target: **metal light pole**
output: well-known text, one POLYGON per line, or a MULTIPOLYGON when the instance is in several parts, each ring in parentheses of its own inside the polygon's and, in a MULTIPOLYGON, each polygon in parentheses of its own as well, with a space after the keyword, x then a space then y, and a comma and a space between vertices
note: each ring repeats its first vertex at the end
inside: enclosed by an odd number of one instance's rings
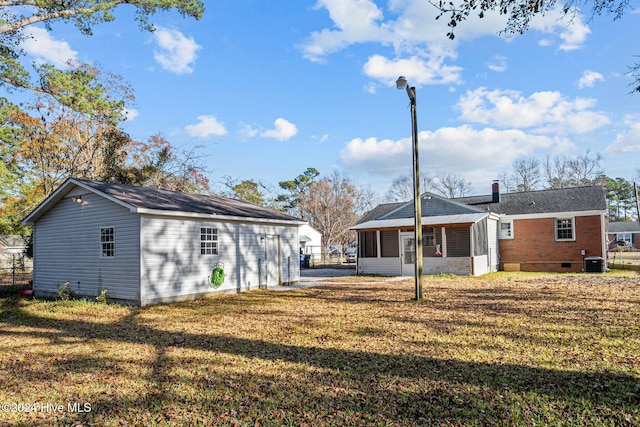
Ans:
POLYGON ((414 208, 415 254, 415 298, 418 302, 423 299, 422 284, 423 261, 422 238, 421 203, 420 185, 418 141, 418 134, 416 108, 416 91, 415 87, 409 87, 405 76, 400 76, 396 82, 397 88, 406 90, 410 100, 412 125, 413 159, 414 208))

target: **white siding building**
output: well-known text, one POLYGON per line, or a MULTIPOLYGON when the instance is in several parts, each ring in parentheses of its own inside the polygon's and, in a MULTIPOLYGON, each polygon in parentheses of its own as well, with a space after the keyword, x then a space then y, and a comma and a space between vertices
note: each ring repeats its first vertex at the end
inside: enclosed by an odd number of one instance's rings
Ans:
POLYGON ((68 282, 73 296, 94 298, 105 288, 109 300, 137 305, 176 301, 219 292, 232 293, 299 281, 299 226, 305 222, 286 214, 247 202, 213 196, 198 195, 87 180, 69 179, 26 218, 24 224, 33 226, 34 254, 33 290, 38 297, 56 297, 61 284, 68 282), (212 270, 217 267, 223 267, 225 279, 221 286, 214 288, 211 282, 212 270))

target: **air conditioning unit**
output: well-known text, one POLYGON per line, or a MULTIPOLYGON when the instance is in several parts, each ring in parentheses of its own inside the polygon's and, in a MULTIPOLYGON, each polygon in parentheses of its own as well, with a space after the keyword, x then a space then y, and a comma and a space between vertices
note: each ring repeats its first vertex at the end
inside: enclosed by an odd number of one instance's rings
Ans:
POLYGON ((606 264, 604 258, 600 257, 589 257, 584 259, 584 271, 592 273, 602 273, 606 271, 606 264))

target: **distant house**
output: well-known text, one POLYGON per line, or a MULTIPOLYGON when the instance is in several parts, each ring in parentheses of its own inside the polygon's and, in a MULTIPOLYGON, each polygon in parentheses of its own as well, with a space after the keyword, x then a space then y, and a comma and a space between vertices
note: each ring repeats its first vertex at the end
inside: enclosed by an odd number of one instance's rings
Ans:
POLYGON ((299 232, 300 246, 300 254, 311 255, 315 259, 320 259, 322 252, 322 234, 308 224, 303 224, 305 225, 300 226, 299 232))
POLYGON ((607 236, 608 238, 608 245, 609 249, 622 248, 631 248, 640 249, 640 222, 613 222, 608 224, 607 236))
POLYGON ((84 297, 95 297, 106 287, 108 299, 138 305, 182 300, 217 292, 239 292, 255 288, 299 281, 299 243, 298 230, 303 221, 283 213, 246 202, 213 196, 199 195, 80 179, 68 179, 24 220, 24 224, 33 226, 34 250, 33 290, 37 296, 56 297, 61 284, 68 282, 74 295, 84 297), (210 286, 212 270, 218 266, 223 268, 225 280, 216 290, 210 286))
MULTIPOLYGON (((422 194, 423 252, 424 274, 445 273, 478 275, 497 270, 576 272, 584 270, 585 258, 596 257, 606 259, 606 203, 603 189, 599 186, 500 194, 499 185, 495 182, 490 195, 447 199, 428 193, 422 194)), ((413 274, 413 201, 407 203, 380 205, 363 217, 352 229, 358 231, 359 260, 358 271, 365 273, 390 274, 413 274)))
POLYGON ((24 254, 28 244, 27 237, 28 236, 0 234, 0 273, 4 270, 10 270, 16 268, 21 270, 31 268, 31 259, 24 254))

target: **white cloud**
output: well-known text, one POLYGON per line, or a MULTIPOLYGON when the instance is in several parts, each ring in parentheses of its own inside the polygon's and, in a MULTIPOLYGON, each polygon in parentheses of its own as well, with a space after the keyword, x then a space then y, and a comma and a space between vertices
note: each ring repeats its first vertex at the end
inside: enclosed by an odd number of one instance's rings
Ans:
POLYGON ((326 56, 344 48, 354 43, 387 39, 386 30, 377 23, 383 19, 382 12, 372 0, 318 0, 316 9, 327 9, 336 29, 325 29, 311 33, 307 43, 301 47, 304 57, 315 62, 322 62, 326 56))
POLYGON ((196 52, 202 48, 197 44, 193 38, 184 36, 179 30, 158 27, 154 33, 154 37, 159 49, 154 52, 154 59, 166 70, 178 74, 190 74, 193 70, 193 64, 197 57, 196 52))
MULTIPOLYGON (((529 155, 539 150, 552 150, 557 146, 566 145, 567 141, 563 139, 529 134, 520 130, 501 130, 486 128, 479 130, 465 126, 442 128, 434 132, 423 131, 419 133, 419 141, 422 174, 432 175, 437 171, 444 170, 463 173, 479 172, 507 167, 520 156, 529 155)), ((348 169, 361 173, 374 173, 380 175, 393 176, 409 172, 411 167, 412 145, 411 138, 406 138, 395 141, 387 139, 381 141, 376 138, 361 139, 357 138, 346 143, 340 154, 341 160, 348 169)))
POLYGON ((609 118, 601 112, 590 111, 596 105, 596 100, 584 98, 568 99, 556 91, 536 92, 525 98, 519 91, 499 90, 488 91, 484 87, 468 92, 460 98, 457 107, 461 111, 460 120, 507 128, 528 128, 539 133, 557 132, 559 134, 585 134, 610 123, 609 118))
POLYGON ((135 109, 129 109, 125 108, 122 112, 125 117, 125 121, 133 121, 137 116, 138 118, 139 112, 135 109))
MULTIPOLYGON (((425 83, 462 84, 460 74, 463 69, 446 63, 457 60, 456 50, 459 42, 488 36, 501 37, 506 40, 515 37, 511 34, 497 35, 507 26, 507 17, 496 12, 488 13, 481 19, 472 13, 455 31, 455 41, 446 40, 446 35, 449 30, 446 18, 437 20, 438 10, 421 0, 396 0, 388 3, 388 12, 391 17, 385 17, 382 9, 371 0, 317 0, 316 9, 327 11, 333 23, 332 27, 313 32, 300 48, 304 57, 312 61, 323 62, 331 54, 357 43, 375 43, 393 47, 394 53, 390 55, 377 54, 370 57, 363 69, 367 75, 386 84, 399 75, 405 75, 417 84, 420 79, 425 83)), ((589 27, 585 25, 580 14, 572 15, 571 22, 562 19, 562 8, 558 7, 542 16, 536 16, 531 23, 531 29, 543 34, 546 38, 540 42, 546 45, 557 45, 560 50, 567 51, 580 48, 590 33, 589 27)), ((506 58, 496 57, 487 66, 494 71, 499 72, 506 70, 506 58)))
POLYGON ((258 135, 259 131, 248 124, 242 123, 241 128, 239 132, 241 136, 248 138, 250 138, 254 137, 258 135))
MULTIPOLYGON (((580 49, 591 32, 590 28, 583 22, 582 15, 578 13, 567 16, 563 15, 562 6, 558 5, 552 10, 543 15, 538 15, 531 21, 530 28, 547 34, 553 35, 557 34, 557 36, 560 40, 558 43, 558 49, 565 51, 580 49)), ((551 46, 556 42, 549 38, 545 38, 538 43, 542 46, 551 46)))
POLYGON ((77 52, 71 49, 70 45, 65 41, 55 40, 46 29, 34 26, 29 28, 25 38, 20 45, 27 53, 35 57, 37 62, 44 62, 49 63, 57 67, 64 68, 69 61, 75 62, 77 59, 77 52))
POLYGON ((604 76, 600 73, 590 70, 584 71, 582 77, 578 81, 578 87, 581 89, 591 87, 593 87, 597 81, 605 81, 604 76))
POLYGON ((375 55, 371 56, 363 67, 364 73, 370 77, 383 81, 388 85, 395 85, 395 81, 399 75, 404 75, 411 85, 420 86, 428 84, 452 84, 461 82, 461 74, 462 68, 455 66, 450 66, 443 64, 446 58, 454 53, 449 51, 449 55, 443 54, 436 54, 430 55, 428 59, 421 58, 416 56, 403 59, 399 59, 390 60, 380 55, 375 55))
POLYGON ((186 133, 193 137, 202 138, 206 138, 213 135, 218 136, 226 135, 227 131, 223 123, 218 121, 214 116, 208 115, 202 115, 197 117, 199 123, 192 125, 187 125, 185 128, 186 133))
POLYGON ((625 117, 624 123, 628 128, 628 129, 618 134, 614 142, 606 148, 606 152, 609 154, 621 154, 635 152, 640 152, 640 114, 630 114, 625 117))
POLYGON ((272 130, 268 130, 261 133, 260 136, 267 138, 272 138, 280 141, 284 141, 289 139, 296 135, 298 131, 296 126, 292 123, 283 118, 277 118, 274 123, 275 128, 272 130))
POLYGON ((495 72, 503 72, 507 70, 507 58, 501 55, 496 55, 492 58, 491 62, 487 63, 487 68, 495 72))

